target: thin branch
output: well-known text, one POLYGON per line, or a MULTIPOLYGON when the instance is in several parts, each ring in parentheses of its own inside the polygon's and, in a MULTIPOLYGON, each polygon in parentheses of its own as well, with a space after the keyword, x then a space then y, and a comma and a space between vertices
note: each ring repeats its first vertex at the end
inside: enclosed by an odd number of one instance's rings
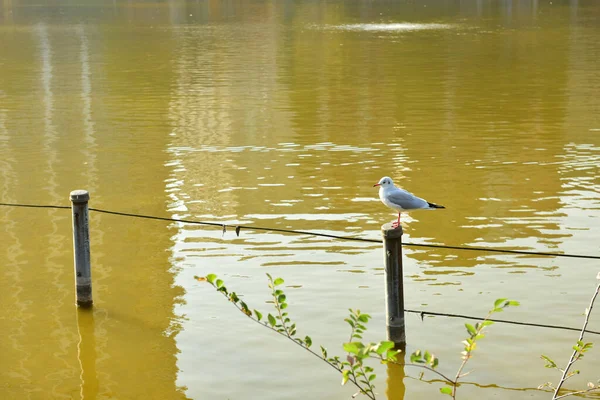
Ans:
POLYGON ((555 399, 560 399, 568 396, 582 394, 594 391, 596 391, 600 390, 600 388, 596 387, 594 388, 589 388, 589 389, 572 392, 567 393, 554 398, 555 399))
POLYGON ((277 290, 275 287, 274 281, 269 275, 269 279, 272 291, 272 294, 277 312, 283 328, 285 332, 285 336, 289 337, 291 339, 290 331, 288 329, 285 322, 281 309, 276 291, 277 290))
MULTIPOLYGON (((578 358, 577 355, 579 350, 575 349, 571 355, 570 359, 554 392, 553 396, 553 400, 555 400, 563 396, 558 397, 558 394, 562 386, 566 380, 568 372, 570 368, 578 358)), ((594 293, 591 299, 590 304, 587 310, 585 317, 584 323, 579 336, 578 342, 582 341, 586 330, 595 300, 598 295, 600 291, 600 284, 598 284, 594 293)))
MULTIPOLYGON (((255 318, 251 315, 246 314, 238 304, 230 300, 228 296, 225 292, 217 290, 241 312, 247 317, 261 326, 267 328, 280 335, 288 339, 292 342, 321 360, 325 362, 338 372, 341 374, 342 370, 332 363, 308 347, 299 342, 295 340, 290 336, 275 329, 275 328, 264 323, 255 318)), ((364 392, 357 380, 351 377, 347 380, 351 382, 362 392, 364 392)), ((373 397, 369 395, 370 399, 375 399, 373 395, 373 397)))
POLYGON ((448 383, 452 384, 456 384, 457 383, 442 373, 426 365, 410 363, 410 364, 394 362, 395 361, 387 361, 393 363, 400 366, 406 366, 411 367, 422 368, 436 374, 442 378, 448 383))
MULTIPOLYGON (((467 350, 465 356, 464 354, 463 360, 460 366, 457 371, 454 381, 453 380, 452 393, 451 395, 454 400, 456 397, 456 392, 458 385, 458 380, 462 377, 461 373, 469 359, 471 358, 471 354, 473 349, 467 350)), ((479 335, 485 326, 482 322, 474 335, 470 335, 472 339, 479 335)), ((488 320, 493 312, 489 312, 484 319, 484 321, 488 320)), ((474 345, 470 344, 471 348, 474 345)))

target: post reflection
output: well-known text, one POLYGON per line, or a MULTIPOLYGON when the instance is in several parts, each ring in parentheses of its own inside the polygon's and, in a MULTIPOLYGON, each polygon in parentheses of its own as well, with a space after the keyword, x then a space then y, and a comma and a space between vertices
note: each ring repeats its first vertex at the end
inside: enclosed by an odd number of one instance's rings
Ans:
POLYGON ((398 363, 391 363, 387 364, 387 384, 386 395, 388 400, 403 400, 405 395, 406 388, 404 380, 405 376, 404 364, 406 360, 406 345, 400 348, 401 352, 397 355, 398 363))
POLYGON ((95 328, 94 319, 94 310, 78 308, 76 312, 79 337, 78 348, 78 358, 81 370, 80 377, 80 391, 81 399, 96 399, 98 391, 99 383, 96 370, 96 344, 94 328, 95 328))

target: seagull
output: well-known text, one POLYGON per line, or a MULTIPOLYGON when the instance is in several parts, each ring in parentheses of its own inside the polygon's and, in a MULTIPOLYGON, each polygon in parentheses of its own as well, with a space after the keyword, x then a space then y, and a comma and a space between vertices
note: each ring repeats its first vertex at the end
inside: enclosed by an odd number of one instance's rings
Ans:
POLYGON ((400 224, 401 211, 408 211, 418 209, 431 209, 446 208, 443 206, 428 202, 425 200, 416 196, 409 192, 395 186, 391 178, 389 177, 384 177, 376 184, 372 187, 379 187, 379 196, 382 203, 388 207, 398 211, 398 220, 392 224, 392 228, 398 228, 400 224))

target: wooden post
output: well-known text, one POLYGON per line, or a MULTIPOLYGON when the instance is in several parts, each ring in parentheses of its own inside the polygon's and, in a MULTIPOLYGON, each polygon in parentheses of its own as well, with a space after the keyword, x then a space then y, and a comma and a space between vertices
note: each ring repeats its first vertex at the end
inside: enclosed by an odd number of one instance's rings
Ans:
POLYGON ((402 227, 393 229, 390 223, 382 225, 383 246, 384 250, 385 270, 386 288, 385 292, 386 298, 386 318, 387 340, 395 342, 397 348, 405 348, 406 344, 405 325, 404 310, 402 254, 401 240, 403 233, 402 227))
POLYGON ((76 281, 76 301, 78 306, 86 308, 91 307, 93 303, 92 296, 92 287, 90 257, 89 222, 88 221, 88 207, 89 193, 84 190, 75 190, 70 193, 72 205, 73 227, 74 258, 74 262, 76 281))

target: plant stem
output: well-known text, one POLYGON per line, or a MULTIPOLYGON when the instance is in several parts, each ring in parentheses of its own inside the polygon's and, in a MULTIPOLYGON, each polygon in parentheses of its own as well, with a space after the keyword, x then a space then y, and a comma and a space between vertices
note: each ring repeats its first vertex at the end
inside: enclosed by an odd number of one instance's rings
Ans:
MULTIPOLYGON (((235 307, 247 317, 261 326, 267 328, 280 335, 288 339, 293 343, 299 346, 313 355, 326 363, 338 372, 341 373, 342 369, 338 367, 314 351, 303 344, 295 340, 288 334, 283 333, 268 325, 260 321, 251 315, 247 315, 237 303, 231 301, 234 307, 235 307)), ((355 377, 349 377, 348 381, 355 385, 360 391, 364 393, 372 400, 376 400, 374 396, 364 392, 361 386, 355 377)), ((226 298, 229 302, 229 298, 227 294, 221 291, 218 291, 226 298)))
MULTIPOLYGON (((454 381, 450 381, 453 383, 452 388, 452 398, 455 399, 456 397, 456 392, 458 385, 458 381, 461 377, 462 371, 468 361, 471 357, 472 349, 471 349, 466 352, 463 358, 463 360, 456 374, 454 381)), ((472 339, 479 335, 484 328, 484 324, 482 322, 474 335, 471 335, 471 339, 472 339)), ((493 312, 489 312, 483 321, 485 321, 489 319, 492 313, 493 312)))
POLYGON ((442 373, 426 365, 416 364, 410 363, 412 364, 404 364, 395 362, 391 362, 397 365, 412 367, 421 368, 425 369, 439 376, 448 383, 454 385, 457 383, 442 373))
POLYGON ((369 393, 368 393, 365 391, 362 392, 372 398, 375 398, 374 389, 367 375, 364 370, 362 362, 361 361, 360 368, 361 371, 363 376, 367 382, 368 390, 369 393))
POLYGON ((286 325, 280 306, 277 295, 276 296, 276 291, 273 279, 269 277, 270 284, 272 289, 272 294, 277 312, 283 328, 285 332, 285 335, 291 339, 291 336, 289 331, 286 325))
MULTIPOLYGON (((370 394, 361 387, 358 385, 358 381, 351 364, 350 369, 351 375, 353 379, 356 383, 355 384, 360 388, 361 392, 373 399, 375 399, 373 388, 365 373, 363 368, 362 361, 360 363, 360 369, 368 383, 367 385, 369 390, 370 394)), ((350 343, 354 337, 355 327, 358 322, 355 322, 351 327, 351 331, 349 341, 350 343)), ((350 353, 348 353, 348 356, 350 356, 350 353)))
POLYGON ((572 392, 567 393, 554 398, 555 399, 560 399, 569 396, 573 395, 582 394, 594 391, 598 391, 600 388, 596 387, 594 388, 589 388, 589 389, 572 392))
MULTIPOLYGON (((570 368, 575 362, 578 351, 574 350, 566 367, 564 370, 560 381, 556 387, 552 399, 555 400, 561 397, 566 397, 564 396, 558 396, 559 391, 566 380, 567 375, 570 368)), ((591 299, 590 304, 587 310, 585 317, 584 323, 579 336, 578 342, 583 340, 583 337, 585 333, 596 297, 600 291, 600 285, 599 283, 591 299)))

